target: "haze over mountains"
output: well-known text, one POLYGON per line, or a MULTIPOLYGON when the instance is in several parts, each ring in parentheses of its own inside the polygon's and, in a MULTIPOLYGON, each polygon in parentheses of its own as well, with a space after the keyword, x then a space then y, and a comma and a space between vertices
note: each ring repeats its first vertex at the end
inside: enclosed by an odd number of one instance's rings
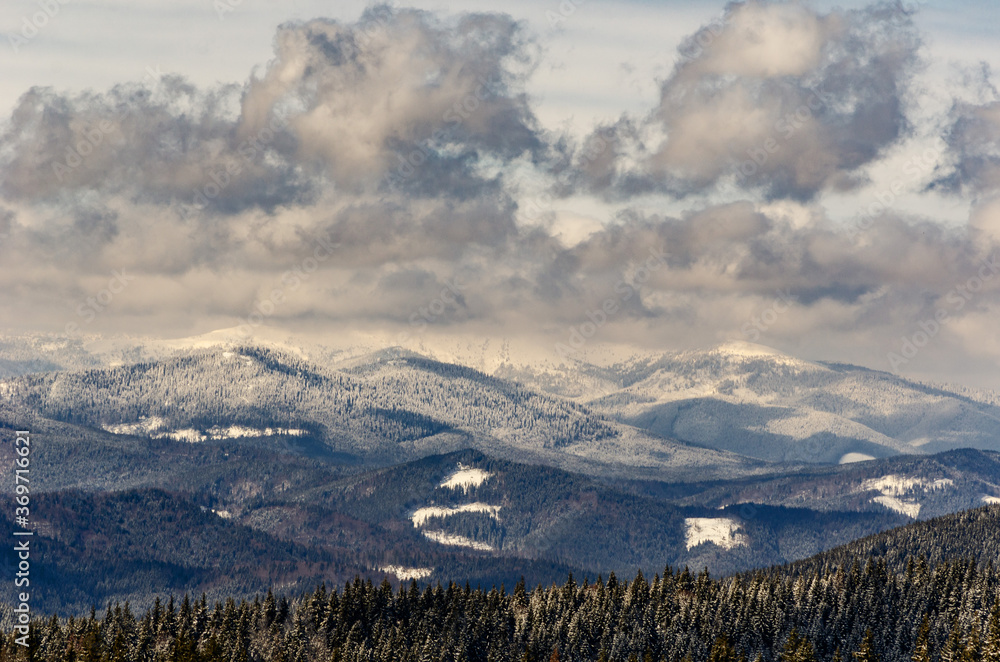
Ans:
POLYGON ((288 339, 238 343, 223 335, 168 342, 129 338, 91 338, 73 344, 41 336, 6 337, 0 347, 7 376, 0 380, 0 435, 27 424, 39 439, 34 468, 42 533, 66 548, 51 558, 57 577, 74 573, 78 558, 110 563, 85 541, 95 534, 73 528, 60 512, 80 508, 118 519, 117 532, 137 553, 114 561, 132 579, 114 588, 87 581, 76 595, 46 598, 78 610, 90 599, 125 598, 142 603, 157 580, 187 576, 212 594, 251 593, 276 580, 293 587, 363 573, 426 581, 441 578, 512 582, 525 573, 534 581, 554 581, 570 570, 654 571, 664 565, 705 567, 722 574, 787 562, 905 523, 1000 501, 1000 458, 993 393, 923 385, 864 368, 804 361, 758 345, 731 344, 696 352, 644 355, 619 348, 602 348, 602 363, 521 357, 509 346, 446 345, 423 356, 410 348, 332 347, 288 339), (249 582, 178 548, 148 545, 161 534, 130 505, 148 499, 189 514, 192 541, 218 540, 225 558, 239 559, 240 541, 254 540, 260 564, 278 569, 249 582), (154 574, 129 572, 122 563, 162 564, 154 574), (312 560, 288 566, 284 543, 300 546, 291 555, 312 560), (432 356, 475 363, 479 369, 432 356))
MULTIPOLYGON (((444 429, 500 436, 526 453, 557 449, 597 460, 615 454, 628 465, 663 465, 671 461, 655 457, 658 440, 680 441, 690 447, 673 462, 686 462, 694 446, 772 462, 833 463, 908 453, 931 453, 963 447, 1000 451, 1000 395, 987 390, 924 384, 861 367, 802 360, 760 345, 736 342, 698 351, 652 354, 626 347, 602 346, 590 350, 590 361, 558 356, 545 348, 485 340, 474 343, 448 337, 428 346, 427 338, 382 350, 376 337, 352 346, 336 341, 324 344, 276 335, 262 344, 280 361, 296 364, 292 372, 313 372, 314 382, 274 383, 270 388, 317 386, 316 378, 334 376, 344 383, 314 397, 361 389, 371 411, 391 406, 426 416, 428 428, 411 436, 427 446, 444 429), (473 388, 492 393, 485 400, 468 400, 473 388), (500 399, 519 410, 497 410, 500 399), (547 420, 529 427, 522 417, 547 420), (574 436, 583 444, 571 449, 574 436)), ((287 371, 248 367, 259 362, 232 349, 244 345, 236 332, 223 332, 172 342, 124 338, 93 338, 84 342, 25 336, 5 339, 0 347, 0 367, 7 376, 48 369, 103 368, 140 361, 173 359, 170 370, 186 376, 189 391, 199 389, 198 379, 226 381, 231 386, 269 374, 281 381, 293 377, 287 371), (176 364, 179 355, 189 356, 194 363, 176 364)), ((156 375, 145 375, 144 397, 152 397, 167 377, 161 369, 156 375)), ((102 424, 138 424, 136 420, 117 420, 107 411, 97 415, 102 424)), ((733 459, 706 453, 699 463, 733 464, 733 459)), ((247 386, 237 399, 268 398, 247 386)), ((240 424, 238 413, 228 412, 217 423, 240 424)), ((229 389, 221 383, 206 390, 229 389)), ((342 416, 328 425, 343 425, 342 416)), ((302 414, 306 420, 323 414, 302 414)), ((225 407, 242 406, 227 400, 225 407)))

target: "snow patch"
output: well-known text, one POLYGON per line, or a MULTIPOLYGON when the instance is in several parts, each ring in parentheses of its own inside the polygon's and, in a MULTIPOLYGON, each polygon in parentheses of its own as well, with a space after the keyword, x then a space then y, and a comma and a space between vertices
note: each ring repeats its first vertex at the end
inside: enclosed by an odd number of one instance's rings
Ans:
POLYGON ((493 547, 485 543, 479 542, 463 536, 446 533, 442 531, 423 531, 422 534, 426 537, 441 544, 452 546, 460 546, 483 551, 494 551, 493 547))
POLYGON ((493 474, 480 469, 459 464, 457 470, 447 477, 439 486, 443 488, 457 489, 461 488, 465 494, 469 488, 474 486, 477 487, 481 486, 493 474))
POLYGON ((142 417, 137 423, 127 423, 102 425, 102 429, 113 434, 123 435, 146 436, 155 439, 169 439, 192 443, 202 442, 209 438, 214 440, 271 436, 303 436, 307 434, 306 430, 293 428, 269 427, 260 429, 236 425, 231 425, 226 427, 214 426, 204 432, 191 428, 173 430, 165 429, 166 421, 162 418, 153 416, 148 418, 142 417))
POLYGON ((1000 504, 1000 497, 999 497, 985 495, 981 498, 983 502, 988 504, 995 505, 1000 504))
POLYGON ((921 508, 921 504, 911 501, 904 501, 891 496, 883 495, 872 500, 890 509, 914 519, 917 517, 921 508))
POLYGON ((124 423, 118 424, 102 425, 102 429, 113 434, 126 435, 147 435, 161 429, 166 423, 164 419, 155 417, 140 417, 140 421, 133 423, 124 423))
POLYGON ((189 428, 190 429, 183 429, 170 432, 158 433, 149 436, 156 439, 168 438, 177 441, 192 443, 196 443, 204 441, 207 438, 197 430, 189 428))
POLYGON ((431 517, 447 517, 456 514, 466 512, 475 512, 486 513, 495 519, 498 519, 498 512, 501 507, 478 502, 454 507, 439 506, 423 507, 413 512, 410 518, 415 528, 422 526, 431 517))
POLYGON ((839 462, 840 465, 873 460, 876 458, 875 457, 867 454, 854 452, 844 454, 840 459, 839 462))
POLYGON ((881 477, 864 481, 861 486, 861 491, 877 491, 882 494, 874 498, 873 501, 903 515, 916 519, 921 509, 921 504, 914 499, 900 499, 899 497, 921 490, 925 493, 944 489, 954 485, 954 480, 947 478, 943 478, 931 480, 917 477, 909 477, 890 474, 881 477))
POLYGON ((870 479, 863 482, 861 487, 862 491, 876 490, 887 496, 900 496, 921 487, 925 492, 943 489, 954 484, 954 480, 946 478, 933 480, 933 481, 921 478, 901 476, 891 474, 874 479, 870 479))
POLYGON ((234 425, 223 428, 219 426, 214 426, 206 431, 208 436, 213 439, 245 438, 250 437, 273 436, 303 436, 308 433, 304 429, 284 428, 273 428, 269 427, 261 429, 252 428, 243 426, 234 425))
POLYGON ((736 521, 728 518, 685 518, 686 530, 686 547, 690 549, 704 542, 710 542, 725 549, 731 549, 737 546, 747 546, 747 538, 737 531, 742 527, 736 521))
POLYGON ((379 571, 395 575, 399 579, 405 581, 413 579, 421 579, 432 575, 432 568, 407 567, 394 565, 379 567, 379 571))

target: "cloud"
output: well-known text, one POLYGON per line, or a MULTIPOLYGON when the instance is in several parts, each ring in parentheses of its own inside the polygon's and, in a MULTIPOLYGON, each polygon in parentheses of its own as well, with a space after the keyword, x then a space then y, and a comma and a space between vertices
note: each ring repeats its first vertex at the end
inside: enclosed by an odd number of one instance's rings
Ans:
POLYGON ((910 131, 905 115, 909 82, 917 67, 920 40, 908 14, 899 4, 880 3, 865 9, 820 14, 799 3, 751 2, 729 4, 724 17, 688 38, 679 49, 680 61, 661 87, 659 105, 643 120, 627 118, 604 131, 614 133, 616 146, 600 159, 578 157, 578 183, 613 198, 658 191, 679 197, 710 191, 725 183, 760 192, 764 197, 809 200, 825 189, 851 190, 864 180, 863 168, 910 131))
POLYGON ((979 105, 971 104, 958 104, 952 109, 950 126, 945 136, 948 153, 954 163, 953 172, 935 182, 933 186, 955 193, 969 193, 975 195, 988 195, 1000 192, 1000 100, 979 105))
POLYGON ((0 190, 7 199, 71 203, 88 193, 123 196, 134 201, 187 205, 192 213, 231 214, 254 208, 268 210, 314 203, 321 190, 332 188, 347 196, 374 192, 465 199, 498 191, 497 177, 483 170, 483 163, 505 163, 518 158, 543 159, 545 148, 521 85, 533 66, 533 46, 518 23, 502 15, 465 15, 446 23, 423 11, 373 7, 352 25, 321 19, 281 26, 275 38, 275 57, 260 77, 252 77, 244 86, 228 85, 202 92, 178 76, 163 76, 154 86, 122 85, 104 94, 61 95, 44 87, 30 90, 20 100, 0 139, 0 190))
MULTIPOLYGON (((911 132, 904 114, 920 43, 907 14, 894 4, 820 14, 799 3, 746 2, 729 4, 723 19, 689 38, 653 112, 596 128, 580 146, 540 129, 524 87, 538 60, 538 46, 518 22, 496 13, 443 17, 421 11, 371 7, 353 24, 321 19, 278 27, 273 60, 240 84, 200 90, 179 76, 72 96, 39 87, 26 92, 0 134, 0 302, 36 328, 192 333, 245 323, 254 313, 271 326, 406 330, 442 329, 565 340, 569 330, 610 308, 597 340, 624 341, 661 348, 700 345, 744 336, 745 325, 781 295, 795 302, 760 341, 785 347, 810 346, 843 357, 864 348, 872 365, 919 320, 931 318, 1000 246, 1000 204, 996 203, 997 136, 994 107, 955 105, 947 141, 958 165, 948 184, 956 194, 978 197, 968 226, 953 228, 888 210, 859 233, 839 226, 814 199, 823 191, 856 187, 870 164, 911 132), (677 213, 623 199, 650 191, 684 197, 714 191, 719 201, 677 213), (114 273, 128 274, 128 287, 82 317, 79 306, 106 289, 114 273), (561 197, 537 196, 529 224, 522 190, 538 190, 554 178, 561 197), (611 210, 597 223, 591 202, 611 210)), ((946 336, 970 357, 976 329, 1000 310, 1000 286, 990 280, 958 311, 946 336)))
POLYGON ((342 246, 339 263, 360 266, 443 258, 506 243, 514 228, 514 203, 504 185, 504 169, 515 162, 542 163, 550 149, 535 120, 522 87, 537 61, 537 48, 518 22, 500 14, 465 14, 445 19, 419 10, 375 6, 352 24, 323 19, 282 25, 275 34, 275 58, 245 83, 200 90, 176 74, 140 84, 119 85, 104 93, 64 95, 43 87, 27 91, 0 132, 0 194, 8 204, 0 228, 9 237, 0 250, 58 262, 89 274, 127 266, 138 272, 179 275, 189 270, 223 271, 247 266, 277 272, 301 259, 302 247, 320 235, 342 246))

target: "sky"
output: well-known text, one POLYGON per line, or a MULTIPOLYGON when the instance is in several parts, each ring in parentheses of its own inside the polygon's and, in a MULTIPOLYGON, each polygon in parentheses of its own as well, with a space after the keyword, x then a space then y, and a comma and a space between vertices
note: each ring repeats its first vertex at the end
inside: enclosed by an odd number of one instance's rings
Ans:
POLYGON ((0 19, 0 329, 79 335, 118 332, 173 337, 268 327, 323 334, 365 330, 402 338, 434 334, 530 340, 556 357, 579 356, 601 343, 624 343, 652 350, 678 350, 737 340, 767 345, 807 358, 856 363, 914 378, 1000 388, 1000 99, 997 92, 999 6, 985 2, 511 2, 498 13, 489 2, 391 4, 253 0, 104 1, 7 0, 0 19))

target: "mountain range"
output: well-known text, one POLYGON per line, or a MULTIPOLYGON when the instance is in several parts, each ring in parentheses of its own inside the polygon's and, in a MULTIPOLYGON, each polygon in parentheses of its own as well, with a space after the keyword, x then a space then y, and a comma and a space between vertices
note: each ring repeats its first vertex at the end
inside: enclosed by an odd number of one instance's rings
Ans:
MULTIPOLYGON (((427 581, 450 579, 484 584, 558 581, 568 572, 649 572, 686 565, 725 574, 794 561, 902 524, 1000 501, 1000 405, 991 392, 917 383, 865 368, 801 360, 768 348, 738 342, 701 351, 654 354, 609 349, 598 362, 543 360, 505 346, 342 347, 271 340, 238 343, 225 333, 183 341, 107 338, 67 340, 33 336, 7 336, 0 343, 0 438, 9 442, 15 429, 30 429, 37 441, 32 465, 35 523, 49 550, 45 605, 75 611, 115 598, 147 605, 157 590, 201 590, 213 595, 251 595, 274 585, 292 588, 360 574, 427 581), (78 588, 72 595, 54 589, 70 578, 78 588), (96 566, 114 569, 113 576, 89 572, 96 566), (88 512, 86 527, 71 512, 88 512), (112 539, 127 553, 106 549, 112 539)), ((2 461, 13 462, 13 444, 0 445, 2 461)), ((13 475, 2 476, 3 493, 13 493, 13 475)))

